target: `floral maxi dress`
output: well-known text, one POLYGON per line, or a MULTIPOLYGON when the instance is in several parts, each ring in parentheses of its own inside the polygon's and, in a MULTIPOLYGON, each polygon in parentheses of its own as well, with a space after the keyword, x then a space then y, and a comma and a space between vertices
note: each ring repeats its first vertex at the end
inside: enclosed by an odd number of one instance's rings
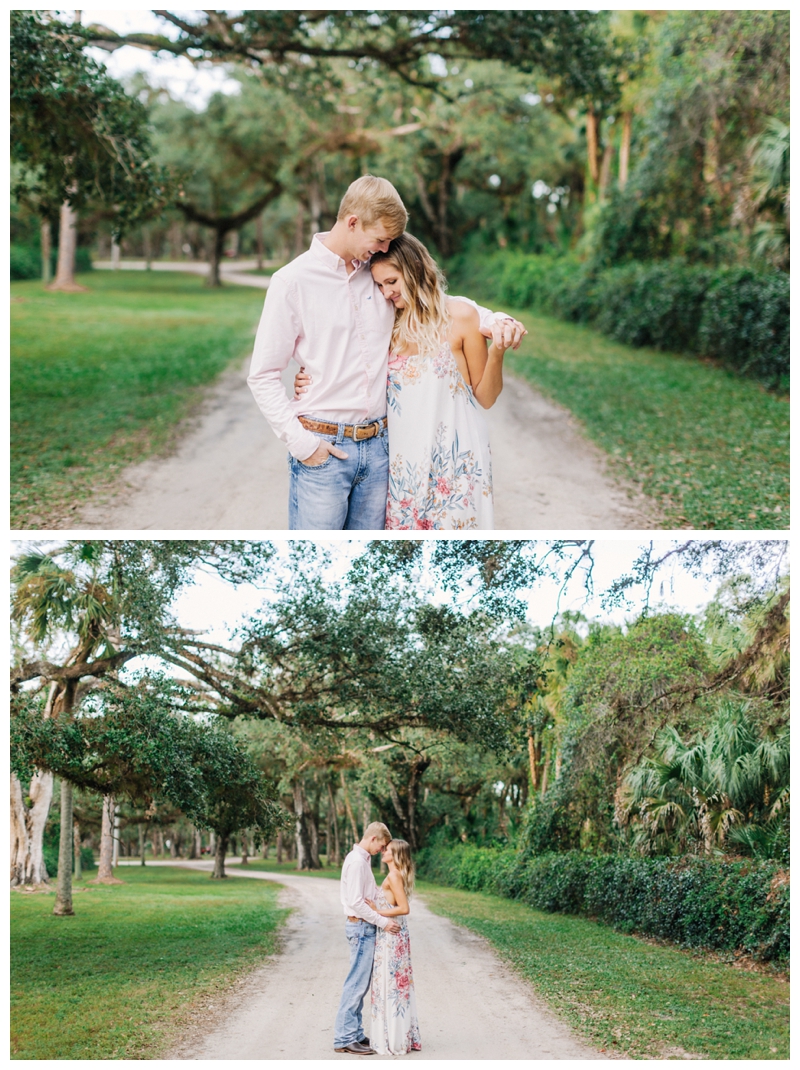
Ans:
POLYGON ((488 430, 483 412, 461 374, 449 344, 445 343, 436 354, 404 356, 390 355, 388 382, 388 433, 390 456, 389 488, 385 529, 493 529, 493 503, 491 457, 488 430))
MULTIPOLYGON (((394 935, 377 928, 371 992, 371 1023, 369 1033, 370 1046, 379 1054, 404 1055, 411 1051, 422 1050, 417 1017, 407 920, 404 915, 394 918, 401 926, 400 932, 394 935)), ((375 902, 379 910, 392 907, 380 888, 375 902)))

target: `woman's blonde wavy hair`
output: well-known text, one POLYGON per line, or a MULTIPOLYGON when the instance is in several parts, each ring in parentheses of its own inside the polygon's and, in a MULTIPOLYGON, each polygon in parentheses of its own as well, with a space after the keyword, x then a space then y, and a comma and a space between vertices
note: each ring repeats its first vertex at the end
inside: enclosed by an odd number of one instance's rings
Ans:
POLYGON ((421 354, 436 352, 446 340, 450 321, 446 300, 446 280, 423 244, 407 231, 392 241, 387 252, 377 252, 371 257, 370 267, 385 260, 397 269, 402 279, 402 295, 406 308, 396 311, 391 346, 393 353, 416 346, 421 354))
POLYGON ((413 891, 415 879, 415 868, 410 851, 410 846, 407 841, 400 839, 392 839, 388 845, 392 850, 392 858, 401 875, 407 897, 410 898, 413 891))

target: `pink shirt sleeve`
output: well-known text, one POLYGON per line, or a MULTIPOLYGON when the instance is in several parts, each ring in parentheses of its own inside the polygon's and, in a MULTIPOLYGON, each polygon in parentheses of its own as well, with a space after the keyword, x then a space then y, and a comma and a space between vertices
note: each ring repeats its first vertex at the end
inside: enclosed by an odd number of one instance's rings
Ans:
POLYGON ((479 324, 479 330, 485 337, 490 337, 495 319, 512 318, 503 312, 496 312, 479 305, 471 299, 458 295, 451 295, 454 299, 464 301, 470 304, 478 311, 480 323, 479 324))
POLYGON ((248 380, 248 384, 259 407, 277 436, 285 443, 292 456, 302 461, 308 459, 318 447, 319 438, 303 427, 292 410, 280 377, 294 355, 296 341, 303 330, 288 286, 280 277, 274 276, 267 291, 264 307, 256 336, 248 380))

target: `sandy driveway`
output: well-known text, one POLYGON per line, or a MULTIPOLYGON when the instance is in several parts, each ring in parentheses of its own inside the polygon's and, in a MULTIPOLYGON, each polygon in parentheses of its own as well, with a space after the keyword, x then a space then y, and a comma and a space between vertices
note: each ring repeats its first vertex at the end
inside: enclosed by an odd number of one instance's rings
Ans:
MULTIPOLYGON (((287 925, 283 953, 253 973, 224 1006, 215 1005, 212 1022, 195 1021, 189 1037, 167 1057, 192 1060, 313 1059, 327 1058, 353 1062, 356 1057, 334 1054, 332 1029, 348 959, 337 881, 321 878, 229 870, 230 874, 278 881, 284 885, 283 902, 295 909, 287 925)), ((410 921, 413 963, 423 1051, 411 1059, 600 1059, 604 1057, 575 1038, 532 993, 528 986, 503 965, 481 938, 430 912, 419 898, 414 899, 410 921)), ((195 868, 210 868, 211 863, 189 863, 195 868)))
MULTIPOLYGON (((287 522, 288 471, 286 450, 269 428, 246 385, 247 364, 227 370, 209 392, 199 415, 187 423, 176 450, 167 458, 153 458, 122 471, 112 492, 93 498, 69 518, 69 527, 102 529, 177 530, 285 530, 287 522)), ((497 530, 586 529, 643 529, 658 525, 651 502, 609 477, 602 452, 585 439, 571 413, 540 395, 520 379, 506 375, 505 390, 488 414, 495 485, 495 525, 497 530)), ((288 389, 296 369, 292 363, 284 378, 288 389)))

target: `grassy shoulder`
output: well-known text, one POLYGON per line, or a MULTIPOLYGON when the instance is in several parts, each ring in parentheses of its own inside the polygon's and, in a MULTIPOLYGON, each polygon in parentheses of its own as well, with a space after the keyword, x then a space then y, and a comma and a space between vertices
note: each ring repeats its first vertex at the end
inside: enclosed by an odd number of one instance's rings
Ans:
POLYGON ((201 387, 212 381, 234 359, 245 356, 264 301, 263 291, 229 285, 215 291, 204 286, 201 276, 173 272, 97 271, 80 277, 88 293, 67 294, 47 292, 38 281, 11 284, 11 525, 16 528, 63 527, 69 523, 70 509, 123 467, 166 446, 178 421, 189 413, 201 387))
POLYGON ((11 1052, 14 1059, 141 1059, 162 1057, 188 1022, 199 1002, 228 988, 244 972, 278 949, 277 931, 289 912, 276 906, 280 888, 268 881, 211 881, 208 873, 162 867, 125 867, 119 871, 123 885, 101 886, 78 882, 74 918, 53 917, 54 892, 11 894, 11 1052))
POLYGON ((254 858, 244 865, 240 863, 226 863, 226 870, 233 869, 244 871, 250 870, 274 873, 284 873, 288 875, 297 875, 319 877, 338 880, 341 875, 341 866, 328 866, 325 862, 321 870, 298 871, 295 862, 289 861, 278 863, 274 860, 266 860, 259 858, 254 858))
POLYGON ((504 960, 518 970, 558 1015, 602 1052, 633 1058, 789 1059, 789 984, 778 979, 715 962, 698 955, 642 941, 586 919, 535 911, 523 904, 480 893, 461 891, 420 881, 419 889, 430 909, 485 937, 504 960))
POLYGON ((777 529, 789 526, 789 403, 753 382, 693 357, 617 344, 589 328, 502 306, 523 321, 530 332, 517 353, 507 353, 507 367, 571 410, 583 424, 589 437, 610 455, 618 472, 641 487, 660 506, 665 526, 729 529, 777 529))

